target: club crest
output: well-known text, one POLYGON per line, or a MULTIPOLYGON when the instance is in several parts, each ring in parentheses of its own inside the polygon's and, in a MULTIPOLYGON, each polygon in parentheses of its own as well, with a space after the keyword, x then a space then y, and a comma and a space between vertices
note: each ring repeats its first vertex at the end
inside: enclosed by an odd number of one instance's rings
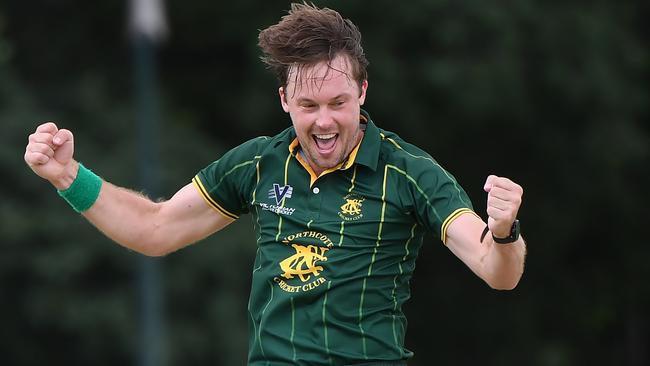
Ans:
POLYGON ((365 198, 361 196, 354 194, 349 194, 344 197, 344 203, 340 206, 340 210, 338 213, 339 217, 346 221, 355 221, 361 219, 363 216, 362 209, 365 198))

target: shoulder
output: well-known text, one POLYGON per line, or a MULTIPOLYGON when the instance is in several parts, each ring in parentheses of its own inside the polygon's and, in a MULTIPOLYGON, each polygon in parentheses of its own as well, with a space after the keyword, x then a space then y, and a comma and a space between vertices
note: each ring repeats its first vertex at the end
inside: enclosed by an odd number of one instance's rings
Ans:
POLYGON ((380 157, 387 165, 393 166, 402 170, 414 173, 423 171, 436 172, 445 171, 436 160, 427 152, 421 148, 402 139, 396 133, 380 129, 381 144, 380 157))
POLYGON ((388 131, 380 130, 381 141, 380 159, 388 171, 393 171, 397 175, 402 177, 409 187, 415 187, 418 192, 423 191, 427 191, 431 193, 436 192, 440 193, 447 190, 455 195, 458 194, 466 201, 462 188, 452 174, 444 168, 426 151, 402 139, 396 134, 388 131))

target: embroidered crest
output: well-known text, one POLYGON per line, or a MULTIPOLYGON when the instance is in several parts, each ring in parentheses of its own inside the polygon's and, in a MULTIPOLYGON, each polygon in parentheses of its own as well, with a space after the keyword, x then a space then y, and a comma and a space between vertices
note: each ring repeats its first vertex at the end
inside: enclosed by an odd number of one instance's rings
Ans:
POLYGON ((365 198, 361 196, 354 194, 349 194, 344 197, 345 204, 344 202, 340 207, 338 214, 343 220, 350 221, 355 221, 360 219, 363 217, 362 208, 365 198))

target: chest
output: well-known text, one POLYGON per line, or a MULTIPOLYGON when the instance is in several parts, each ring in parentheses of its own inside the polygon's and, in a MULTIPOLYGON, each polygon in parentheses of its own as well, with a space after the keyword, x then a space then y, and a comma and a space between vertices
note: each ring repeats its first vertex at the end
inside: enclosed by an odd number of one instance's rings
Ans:
POLYGON ((273 238, 277 241, 283 236, 308 230, 315 230, 330 237, 340 237, 343 229, 350 243, 368 241, 371 246, 382 232, 397 239, 408 236, 408 232, 414 221, 407 193, 401 181, 395 177, 385 175, 361 165, 355 165, 345 170, 337 170, 321 176, 314 181, 308 172, 296 162, 289 161, 281 168, 260 164, 255 193, 251 200, 253 213, 263 236, 273 238))

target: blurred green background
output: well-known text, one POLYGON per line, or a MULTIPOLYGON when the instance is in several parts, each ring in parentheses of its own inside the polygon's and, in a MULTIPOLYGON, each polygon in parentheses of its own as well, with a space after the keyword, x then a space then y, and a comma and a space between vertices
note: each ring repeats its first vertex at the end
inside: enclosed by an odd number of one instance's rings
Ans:
MULTIPOLYGON (((492 291, 432 236, 423 248, 412 284, 413 297, 405 309, 410 322, 406 346, 416 353, 409 365, 650 365, 650 247, 642 221, 648 216, 650 178, 649 63, 648 1, 481 1, 477 0, 349 1, 314 1, 340 11, 360 27, 370 65, 367 109, 378 125, 427 150, 461 182, 479 213, 485 218, 484 178, 491 173, 507 176, 521 184, 525 191, 520 217, 529 246, 526 271, 520 285, 512 292, 492 291)), ((0 0, 0 162, 4 176, 0 186, 0 365, 122 365, 137 364, 142 346, 138 316, 140 256, 110 242, 65 204, 50 185, 33 175, 22 160, 27 137, 41 121, 53 120, 76 133, 76 157, 111 182, 140 190, 138 175, 134 63, 132 42, 127 31, 128 1, 0 0)), ((275 134, 291 123, 278 102, 276 82, 258 59, 257 32, 277 21, 289 7, 289 1, 229 1, 168 1, 166 8, 170 34, 156 51, 160 118, 158 192, 168 198, 199 170, 227 150, 252 137, 275 134)), ((246 307, 255 245, 248 216, 211 238, 155 261, 160 270, 163 348, 162 365, 244 365, 246 357, 246 307)))

